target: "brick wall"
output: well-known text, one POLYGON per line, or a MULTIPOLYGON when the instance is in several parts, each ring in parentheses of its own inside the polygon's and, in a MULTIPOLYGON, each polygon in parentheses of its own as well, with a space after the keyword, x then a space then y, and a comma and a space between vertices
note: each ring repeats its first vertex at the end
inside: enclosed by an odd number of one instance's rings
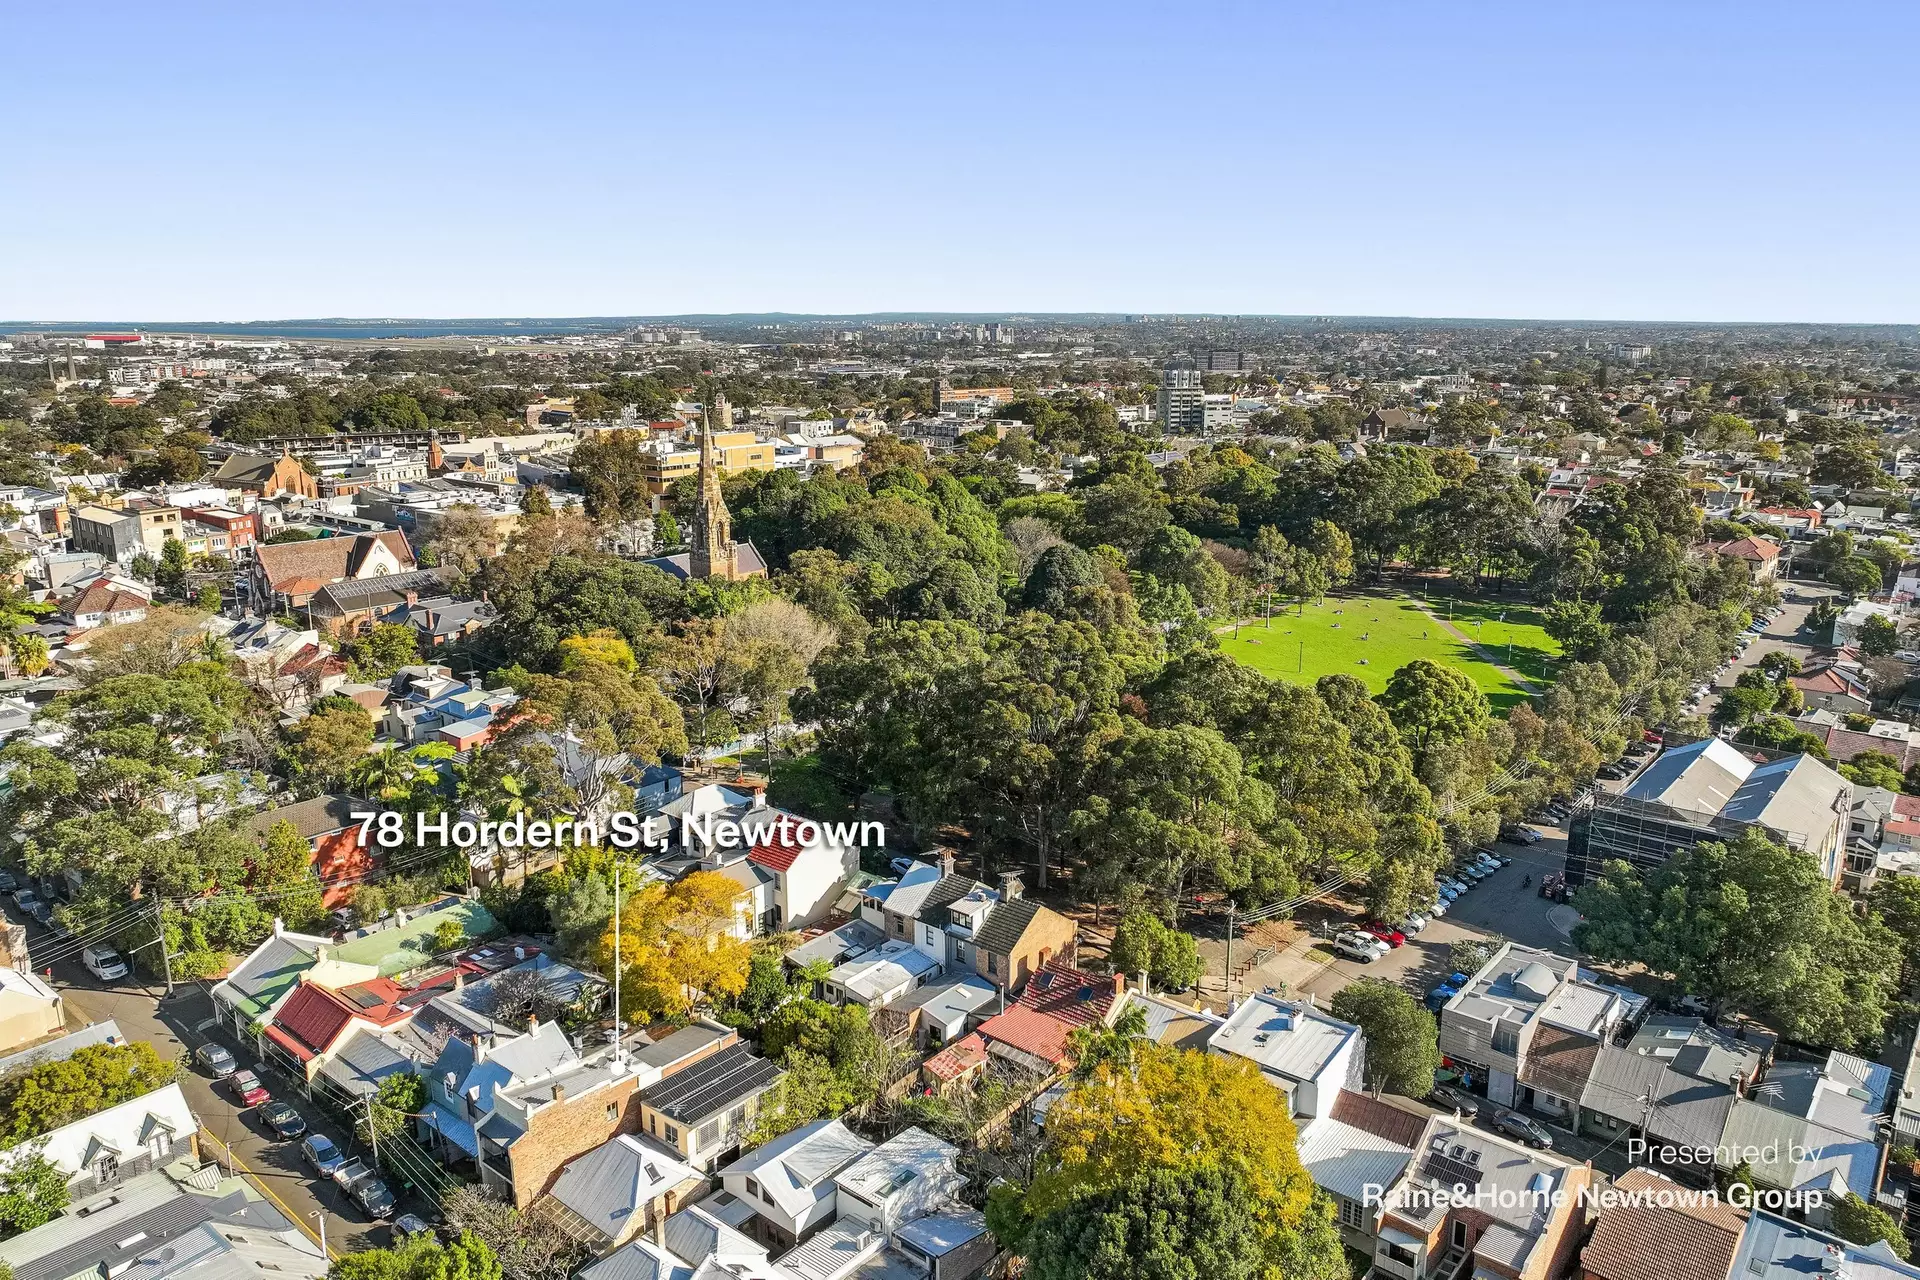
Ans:
POLYGON ((532 1113, 527 1130, 508 1150, 515 1207, 524 1209, 550 1189, 564 1165, 622 1133, 640 1133, 642 1117, 635 1077, 630 1077, 615 1084, 543 1106, 532 1113), (611 1119, 607 1113, 610 1105, 615 1111, 611 1119))

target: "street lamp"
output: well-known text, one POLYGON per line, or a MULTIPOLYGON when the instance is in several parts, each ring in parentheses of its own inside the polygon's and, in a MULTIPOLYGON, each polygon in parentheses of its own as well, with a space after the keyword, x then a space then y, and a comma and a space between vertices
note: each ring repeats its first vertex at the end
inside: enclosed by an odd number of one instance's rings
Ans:
POLYGON ((322 1249, 323 1259, 331 1260, 326 1243, 325 1218, 325 1207, 309 1212, 308 1216, 318 1221, 320 1245, 322 1249))

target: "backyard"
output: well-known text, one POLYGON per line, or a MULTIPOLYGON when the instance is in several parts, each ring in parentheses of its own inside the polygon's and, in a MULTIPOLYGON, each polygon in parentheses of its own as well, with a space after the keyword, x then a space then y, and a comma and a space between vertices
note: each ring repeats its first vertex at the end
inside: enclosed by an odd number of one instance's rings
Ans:
POLYGON ((1550 679, 1560 649, 1541 627, 1538 612, 1528 606, 1439 597, 1428 604, 1390 591, 1327 599, 1304 607, 1289 606, 1269 619, 1254 618, 1218 635, 1222 651, 1269 676, 1306 684, 1333 672, 1357 675, 1375 694, 1383 690, 1394 670, 1421 656, 1460 669, 1474 680, 1497 710, 1505 710, 1528 697, 1528 690, 1478 654, 1470 643, 1449 630, 1446 620, 1450 611, 1452 629, 1483 644, 1499 662, 1540 683, 1550 679))

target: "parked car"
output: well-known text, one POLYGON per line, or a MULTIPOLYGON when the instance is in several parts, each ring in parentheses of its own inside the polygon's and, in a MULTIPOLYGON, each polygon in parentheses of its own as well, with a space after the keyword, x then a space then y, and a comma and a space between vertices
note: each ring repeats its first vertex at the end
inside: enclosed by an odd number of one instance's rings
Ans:
POLYGON ((253 1071, 249 1069, 240 1069, 229 1076, 228 1081, 235 1097, 244 1106, 258 1105, 270 1100, 270 1094, 253 1071))
POLYGON ((427 1222, 415 1214, 407 1213, 399 1216, 393 1223, 393 1229, 397 1237, 404 1240, 409 1240, 434 1234, 434 1228, 427 1222))
POLYGON ((1468 883, 1456 878, 1449 878, 1441 882, 1447 887, 1451 889, 1456 897, 1466 893, 1470 887, 1468 883))
POLYGON ((291 1105, 283 1101, 272 1101, 261 1111, 261 1118, 278 1138, 288 1140, 302 1136, 308 1130, 305 1120, 291 1105))
POLYGON ((1492 1119, 1492 1126, 1497 1132, 1520 1141, 1530 1146, 1542 1149, 1553 1149, 1552 1135, 1544 1126, 1528 1117, 1509 1110, 1497 1110, 1492 1119))
POLYGON ((1428 1101, 1440 1109, 1454 1111, 1467 1118, 1471 1119, 1478 1115, 1480 1099, 1464 1090, 1451 1085, 1436 1085, 1429 1095, 1428 1101))
POLYGON ((1432 918, 1444 917, 1450 909, 1452 898, 1445 896, 1441 896, 1436 901, 1425 908, 1425 913, 1432 918))
POLYGON ((51 906, 46 901, 35 901, 28 910, 29 915, 41 926, 51 928, 53 923, 51 906))
POLYGON ((369 1174, 347 1185, 348 1192, 371 1217, 386 1218, 393 1214, 397 1206, 396 1198, 383 1180, 375 1174, 369 1174))
POLYGON ((32 905, 39 901, 37 892, 31 886, 23 886, 13 891, 12 896, 17 907, 24 911, 30 910, 32 905))
POLYGON ((1466 868, 1462 872, 1470 882, 1476 884, 1487 877, 1495 869, 1476 864, 1466 868))
POLYGON ((1371 921, 1361 926, 1361 931, 1370 935, 1385 943, 1392 949, 1405 945, 1406 937, 1403 931, 1379 921, 1371 921))
POLYGON ((233 1074, 237 1069, 237 1063, 229 1050, 222 1045, 214 1042, 209 1042, 199 1046, 194 1052, 194 1059, 199 1066, 208 1071, 216 1078, 224 1078, 233 1074))
POLYGON ((1395 927, 1404 935, 1416 934, 1424 930, 1430 922, 1429 916, 1419 911, 1412 911, 1401 921, 1395 927))
POLYGON ((19 886, 19 882, 10 872, 0 871, 0 892, 12 893, 19 886))
POLYGON ((1442 1007, 1468 983, 1470 977, 1463 973, 1457 972, 1427 992, 1425 1002, 1430 1011, 1438 1013, 1442 1007))
POLYGON ((82 951, 83 964, 93 976, 103 981, 115 981, 128 977, 129 969, 125 961, 111 946, 89 946, 82 951))
POLYGON ((890 859, 889 866, 892 872, 896 875, 904 876, 914 869, 916 864, 913 858, 902 856, 890 859))
POLYGON ((1355 930, 1349 930, 1336 934, 1330 942, 1336 954, 1365 963, 1370 963, 1374 960, 1389 953, 1391 949, 1387 944, 1372 936, 1355 930))
POLYGON ((372 1171, 361 1157, 354 1157, 337 1165, 332 1171, 330 1175, 337 1184, 343 1187, 349 1187, 352 1183, 370 1175, 372 1171))
POLYGON ((317 1173, 330 1177, 344 1162, 343 1154, 327 1135, 319 1133, 311 1133, 301 1143, 302 1154, 317 1173))

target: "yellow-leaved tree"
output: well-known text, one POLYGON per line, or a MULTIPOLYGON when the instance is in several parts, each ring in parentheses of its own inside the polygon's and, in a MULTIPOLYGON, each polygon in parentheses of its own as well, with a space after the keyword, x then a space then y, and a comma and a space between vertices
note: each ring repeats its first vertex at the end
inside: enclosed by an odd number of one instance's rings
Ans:
POLYGON ((1296 1131, 1284 1094, 1266 1082, 1251 1062, 1143 1043, 1125 1060, 1106 1062, 1073 1088, 1048 1112, 1043 1160, 1021 1206, 1030 1221, 1040 1219, 1086 1196, 1106 1192, 1142 1175, 1216 1169, 1233 1176, 1249 1194, 1252 1217, 1270 1263, 1288 1258, 1290 1271, 1312 1276, 1338 1268, 1319 1265, 1318 1254, 1338 1260, 1338 1243, 1296 1150, 1296 1131))
MULTIPOLYGON (((673 885, 648 884, 627 896, 620 909, 619 934, 622 1016, 672 1016, 687 1012, 698 1003, 737 996, 745 989, 753 948, 735 933, 744 891, 739 883, 718 872, 695 871, 673 885)), ((614 930, 610 922, 598 948, 603 971, 611 972, 614 964, 614 930)))

